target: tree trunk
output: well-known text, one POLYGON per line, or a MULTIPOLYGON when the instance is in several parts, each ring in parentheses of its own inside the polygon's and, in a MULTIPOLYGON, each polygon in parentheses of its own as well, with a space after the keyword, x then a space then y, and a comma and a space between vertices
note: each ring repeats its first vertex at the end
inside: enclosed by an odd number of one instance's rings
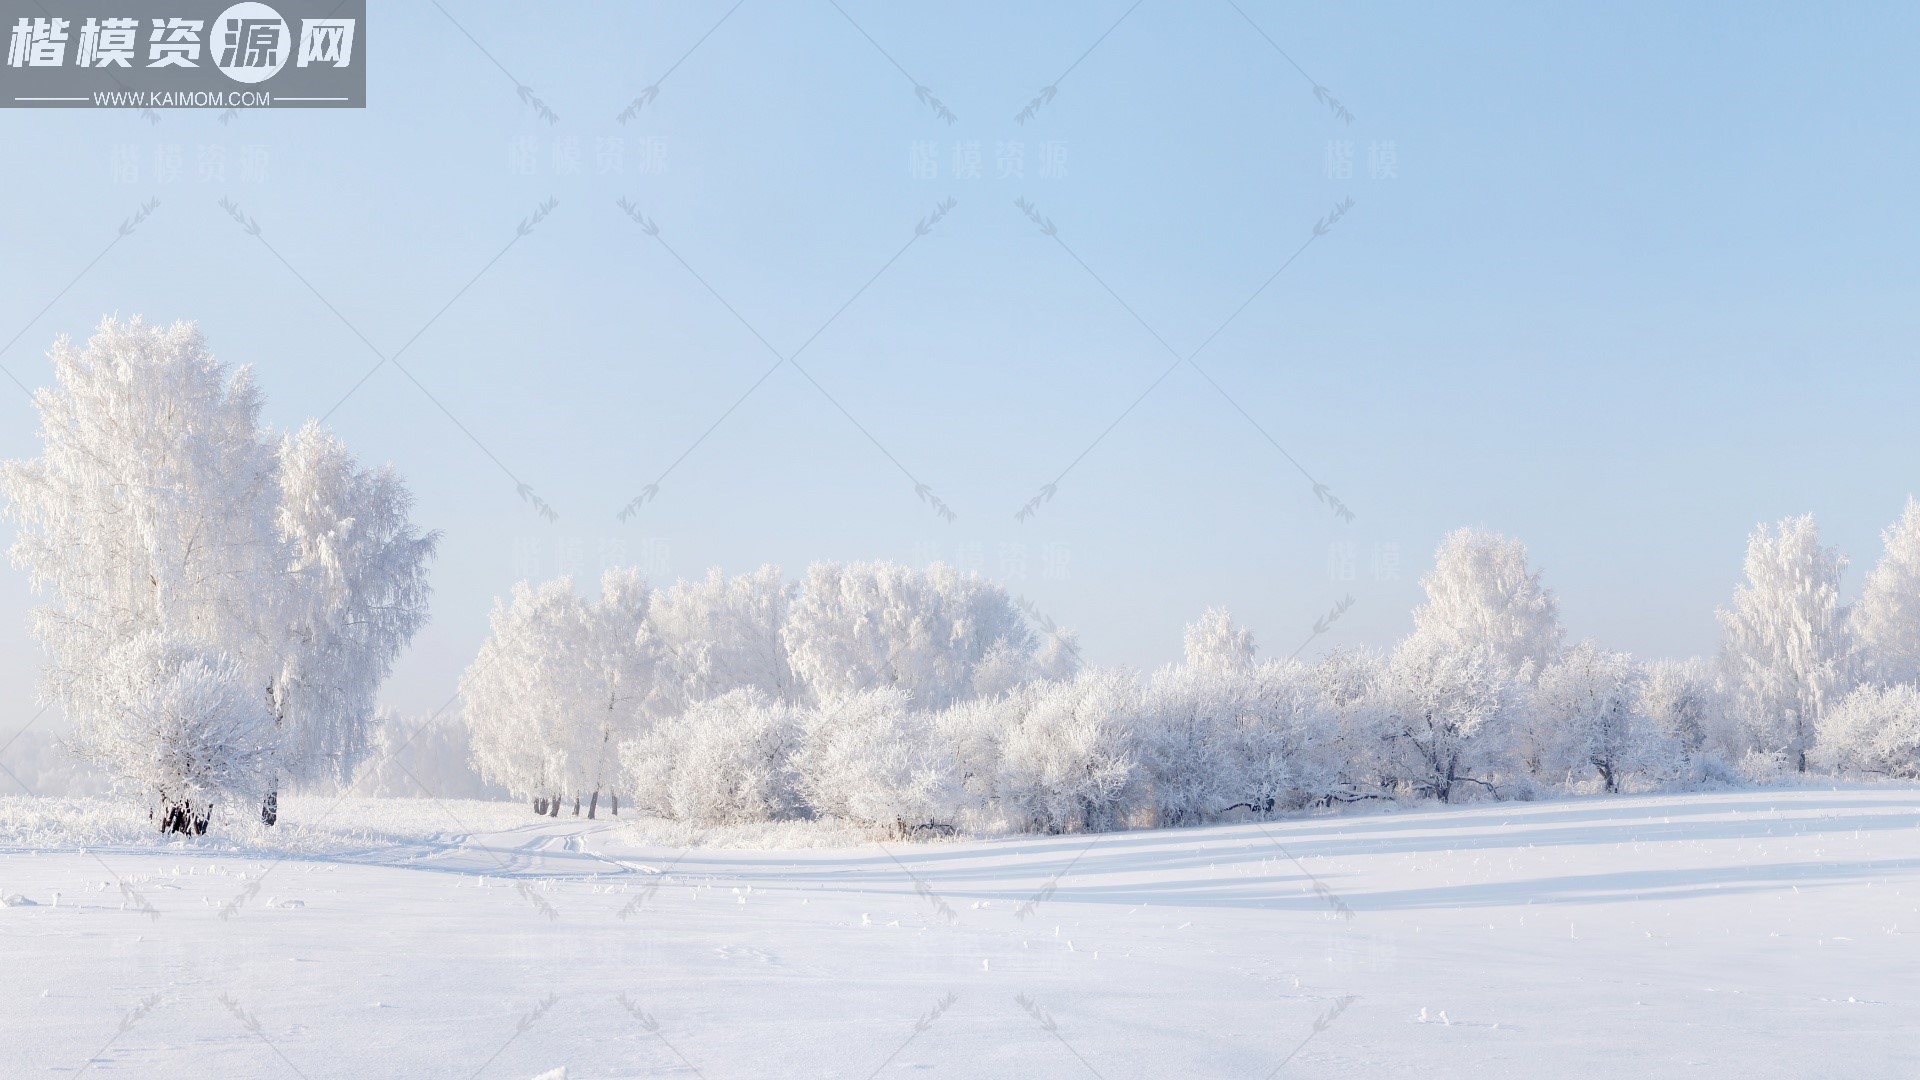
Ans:
POLYGON ((277 823, 277 790, 268 792, 262 805, 261 818, 265 825, 271 826, 277 823))
POLYGON ((581 798, 576 794, 573 810, 573 817, 580 817, 581 807, 581 798))
POLYGON ((175 804, 163 802, 159 828, 163 834, 174 833, 185 835, 205 835, 211 812, 211 805, 196 808, 190 801, 175 804))
POLYGON ((611 808, 611 812, 613 816, 617 816, 619 804, 617 794, 610 794, 611 808))
POLYGON ((532 798, 532 806, 536 816, 544 816, 546 812, 546 799, 539 797, 532 798))
POLYGON ((599 798, 599 793, 596 789, 592 794, 588 807, 587 816, 588 820, 594 820, 596 815, 597 806, 599 798))
POLYGON ((560 806, 560 798, 556 795, 550 802, 548 806, 548 817, 558 817, 560 806))

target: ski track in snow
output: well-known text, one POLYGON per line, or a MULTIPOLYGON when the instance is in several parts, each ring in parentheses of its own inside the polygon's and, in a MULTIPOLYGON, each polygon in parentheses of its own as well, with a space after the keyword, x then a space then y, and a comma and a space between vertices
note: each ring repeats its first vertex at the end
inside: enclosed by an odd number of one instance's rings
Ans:
MULTIPOLYGON (((628 822, 513 818, 501 806, 450 804, 473 831, 427 832, 447 818, 419 803, 420 834, 408 842, 325 854, 228 851, 211 844, 0 849, 0 931, 8 975, 0 983, 0 1076, 531 1077, 565 1066, 567 1077, 1182 1076, 1910 1076, 1920 1009, 1920 788, 1893 785, 1490 804, 1171 830, 803 850, 675 849, 636 843, 628 822)), ((324 803, 287 800, 287 822, 324 803)))

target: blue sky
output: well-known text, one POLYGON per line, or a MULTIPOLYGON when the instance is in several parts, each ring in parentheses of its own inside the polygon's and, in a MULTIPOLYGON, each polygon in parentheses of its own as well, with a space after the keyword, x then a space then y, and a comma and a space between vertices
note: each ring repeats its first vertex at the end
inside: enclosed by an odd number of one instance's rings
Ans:
MULTIPOLYGON (((1753 524, 1811 510, 1862 575, 1915 482, 1916 245, 1913 8, 1764 5, 1285 5, 1256 0, 1211 2, 885 5, 862 1, 580 5, 546 11, 449 1, 375 6, 366 111, 213 112, 1 111, 0 341, 27 327, 0 363, 29 386, 47 381, 46 347, 60 333, 82 337, 103 313, 198 320, 223 359, 254 365, 278 427, 322 414, 365 460, 393 462, 411 481, 422 523, 445 530, 432 623, 402 662, 387 696, 409 711, 442 705, 484 633, 486 608, 519 577, 639 562, 660 578, 855 557, 970 562, 1081 634, 1091 659, 1144 666, 1174 658, 1182 625, 1209 605, 1229 605, 1271 652, 1290 653, 1344 594, 1356 605, 1309 648, 1388 643, 1404 633, 1432 547, 1448 528, 1478 523, 1524 538, 1560 597, 1569 631, 1652 656, 1706 653, 1753 524), (1073 468, 1029 521, 1013 515, 1173 364, 1246 304, 1196 358, 1175 370, 1073 468), (1255 423, 1358 515, 1337 521, 1255 423), (145 199, 161 205, 43 312, 145 199), (1335 204, 1353 207, 1257 294, 1335 204), (624 524, 615 513, 685 453, 652 500, 624 524), (341 401, 371 367, 419 333, 398 360, 446 410, 390 364, 341 401), (516 495, 512 472, 561 515, 550 524, 516 495), (769 366, 813 340, 698 442, 769 366), (916 497, 909 472, 957 513, 949 524, 916 497), (217 205, 225 197, 256 222, 271 252, 217 205), (660 245, 614 205, 623 197, 660 228, 660 245), (981 175, 956 174, 954 150, 975 142, 981 175), (1058 228, 1051 240, 1013 205, 1024 197, 1058 228), (517 243, 514 228, 550 197, 558 205, 517 243), (1056 80, 1058 93, 1023 124, 1014 114, 1056 80), (656 79, 660 93, 623 124, 615 117, 656 79), (917 80, 957 116, 947 124, 914 94, 917 80), (549 124, 515 94, 525 83, 559 119, 549 124), (1345 123, 1312 93, 1316 80, 1354 115, 1345 123), (1022 143, 1020 176, 1000 175, 1008 142, 1022 143), (917 241, 914 226, 949 198, 954 207, 917 241)), ((24 574, 0 577, 0 725, 33 714, 24 574)), ((34 454, 34 412, 10 385, 0 396, 0 456, 34 454)))

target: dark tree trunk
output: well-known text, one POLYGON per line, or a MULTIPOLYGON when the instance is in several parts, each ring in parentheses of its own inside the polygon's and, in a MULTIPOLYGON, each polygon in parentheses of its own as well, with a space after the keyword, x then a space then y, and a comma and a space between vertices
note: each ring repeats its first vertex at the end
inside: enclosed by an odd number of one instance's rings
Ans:
POLYGON ((592 794, 588 807, 587 816, 588 820, 594 820, 596 816, 597 806, 599 798, 599 793, 596 789, 592 794))
POLYGON ((580 816, 581 808, 581 800, 580 796, 576 795, 573 810, 573 816, 578 817, 580 816))
POLYGON ((553 817, 558 817, 560 806, 560 799, 557 795, 548 803, 548 816, 553 817))
POLYGON ((269 826, 275 825, 277 821, 277 791, 270 791, 265 798, 261 811, 261 816, 263 823, 269 826))
POLYGON ((534 811, 537 816, 544 816, 546 812, 546 799, 539 797, 535 797, 532 801, 532 806, 534 811))
POLYGON ((619 804, 617 794, 610 794, 611 812, 613 816, 617 816, 619 804))
POLYGON ((211 812, 211 805, 196 808, 191 801, 176 803, 166 803, 163 796, 160 817, 160 830, 163 834, 174 833, 185 835, 205 835, 211 812))

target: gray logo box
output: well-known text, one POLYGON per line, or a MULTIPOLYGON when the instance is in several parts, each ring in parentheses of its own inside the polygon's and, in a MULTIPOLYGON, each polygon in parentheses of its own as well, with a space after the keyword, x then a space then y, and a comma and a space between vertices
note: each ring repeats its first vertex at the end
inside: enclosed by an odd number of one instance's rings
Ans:
POLYGON ((0 0, 0 108, 365 108, 367 32, 365 0, 82 0, 44 6, 35 0, 0 0))

